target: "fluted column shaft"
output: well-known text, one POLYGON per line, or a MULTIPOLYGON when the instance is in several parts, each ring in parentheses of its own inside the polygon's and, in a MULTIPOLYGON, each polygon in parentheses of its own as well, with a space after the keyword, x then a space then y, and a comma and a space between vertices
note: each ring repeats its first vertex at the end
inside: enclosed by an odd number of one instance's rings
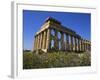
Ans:
POLYGON ((38 49, 40 49, 40 37, 41 39, 40 35, 41 34, 38 35, 39 37, 38 49))
POLYGON ((46 44, 47 42, 46 47, 46 48, 49 52, 51 45, 51 38, 50 40, 51 35, 50 32, 51 34, 51 29, 47 29, 47 37, 46 44))
POLYGON ((64 50, 64 34, 65 33, 61 32, 61 50, 64 50))
POLYGON ((46 39, 46 31, 44 31, 43 34, 43 49, 45 49, 45 45, 46 39))
POLYGON ((74 37, 75 47, 75 51, 77 51, 77 44, 76 37, 74 37))
POLYGON ((83 51, 83 40, 81 38, 81 51, 83 51))
POLYGON ((42 33, 40 33, 40 44, 39 48, 41 49, 42 37, 42 33))
POLYGON ((71 47, 71 51, 73 51, 73 36, 70 36, 71 38, 70 37, 71 41, 70 43, 71 47))
POLYGON ((38 50, 39 38, 39 36, 37 34, 37 44, 36 42, 37 46, 36 46, 38 50))
POLYGON ((78 51, 80 51, 80 39, 78 37, 78 51))
POLYGON ((41 44, 41 49, 43 49, 43 32, 40 34, 42 35, 41 44))
POLYGON ((54 47, 58 50, 59 45, 58 44, 58 34, 57 30, 53 30, 55 31, 55 36, 54 43, 54 47))
POLYGON ((83 39, 83 44, 84 50, 85 52, 85 41, 83 39))
POLYGON ((86 41, 84 39, 84 46, 86 52, 86 41))
POLYGON ((66 35, 66 49, 68 52, 69 48, 69 37, 67 33, 66 35))
POLYGON ((80 51, 82 51, 81 42, 81 38, 80 41, 80 51))

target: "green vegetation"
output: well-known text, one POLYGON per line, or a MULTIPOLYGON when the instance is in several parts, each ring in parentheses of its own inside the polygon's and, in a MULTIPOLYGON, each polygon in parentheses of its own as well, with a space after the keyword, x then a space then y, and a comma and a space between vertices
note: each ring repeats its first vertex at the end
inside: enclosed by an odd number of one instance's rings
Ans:
POLYGON ((23 69, 27 69, 42 68, 48 68, 63 67, 68 67, 83 66, 90 66, 91 65, 91 61, 90 56, 91 56, 89 52, 80 53, 68 52, 60 52, 62 51, 47 53, 42 52, 44 51, 39 50, 38 51, 30 52, 32 51, 28 52, 30 51, 24 51, 23 56, 23 69))

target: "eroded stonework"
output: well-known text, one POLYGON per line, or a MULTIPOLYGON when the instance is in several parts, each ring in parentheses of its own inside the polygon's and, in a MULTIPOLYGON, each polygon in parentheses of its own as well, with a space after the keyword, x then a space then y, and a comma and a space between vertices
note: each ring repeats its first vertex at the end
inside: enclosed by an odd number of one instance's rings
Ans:
POLYGON ((91 47, 91 42, 85 39, 84 39, 78 34, 74 31, 68 28, 64 27, 61 23, 62 22, 60 22, 55 19, 51 17, 48 17, 45 21, 45 22, 42 26, 40 30, 35 34, 34 45, 34 46, 33 50, 37 50, 40 49, 44 51, 45 52, 47 52, 53 50, 60 51, 58 50, 63 51, 73 51, 77 52, 84 51, 90 51, 91 47), (52 41, 54 42, 52 47, 52 41), (54 32, 52 35, 52 31, 54 32), (60 35, 60 39, 59 37, 60 35))

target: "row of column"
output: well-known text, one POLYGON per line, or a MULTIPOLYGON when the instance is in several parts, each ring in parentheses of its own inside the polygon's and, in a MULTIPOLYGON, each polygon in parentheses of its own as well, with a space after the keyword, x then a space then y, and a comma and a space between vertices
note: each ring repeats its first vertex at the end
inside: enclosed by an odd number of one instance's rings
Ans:
POLYGON ((50 29, 47 29, 43 31, 42 32, 35 36, 34 43, 34 50, 41 49, 49 49, 50 45, 50 29))
POLYGON ((62 38, 58 39, 59 34, 58 36, 58 32, 55 28, 54 30, 55 32, 53 36, 51 33, 51 29, 47 29, 43 31, 42 32, 35 36, 34 43, 34 50, 41 49, 45 49, 46 51, 51 50, 51 42, 53 38, 54 42, 54 46, 53 47, 58 50, 73 51, 83 51, 90 50, 90 43, 87 41, 72 35, 68 34, 69 33, 59 32, 61 33, 61 37, 62 38), (66 39, 64 41, 64 33, 66 35, 66 39), (52 35, 53 37, 54 38, 51 37, 52 35), (58 48, 61 47, 61 49, 58 48), (59 45, 60 42, 60 47, 59 45))
POLYGON ((75 36, 69 35, 70 39, 70 43, 69 44, 68 43, 67 41, 67 45, 70 45, 69 46, 68 48, 70 48, 67 50, 74 51, 88 51, 86 50, 90 51, 90 43, 87 41, 82 39, 75 36))
POLYGON ((58 39, 59 34, 58 36, 58 31, 54 29, 54 33, 56 34, 52 35, 51 36, 55 37, 53 38, 54 42, 54 46, 52 47, 55 47, 56 50, 61 50, 65 51, 63 50, 68 51, 83 51, 90 50, 90 43, 87 41, 72 35, 68 34, 69 33, 59 32, 61 33, 61 37, 62 38, 58 39), (60 44, 60 46, 59 46, 59 42, 60 44), (66 40, 65 38, 66 35, 66 40), (60 47, 61 47, 62 48, 58 48, 60 47), (65 33, 65 37, 64 35, 65 33))

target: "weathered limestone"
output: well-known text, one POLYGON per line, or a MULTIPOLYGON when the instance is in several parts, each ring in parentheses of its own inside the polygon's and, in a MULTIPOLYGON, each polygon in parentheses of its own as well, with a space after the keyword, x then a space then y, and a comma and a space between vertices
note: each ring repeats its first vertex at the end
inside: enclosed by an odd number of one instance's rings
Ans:
POLYGON ((70 43, 71 49, 69 50, 73 51, 73 36, 71 34, 70 39, 71 39, 70 43))
POLYGON ((37 34, 37 41, 36 45, 37 43, 36 47, 38 50, 39 40, 39 36, 37 34))
POLYGON ((58 34, 57 30, 53 30, 55 31, 55 34, 54 45, 57 51, 59 47, 58 46, 58 36, 57 38, 58 34))
POLYGON ((61 32, 61 50, 64 50, 64 34, 65 33, 61 32))
POLYGON ((52 39, 54 40, 54 49, 58 50, 67 51, 74 51, 78 52, 83 51, 88 51, 86 50, 90 51, 91 49, 91 42, 81 38, 82 37, 77 34, 76 33, 76 32, 63 26, 62 26, 60 22, 52 18, 48 18, 45 22, 41 29, 37 32, 34 38, 34 47, 33 51, 34 50, 40 49, 46 52, 50 51, 51 50, 51 46, 52 42, 51 44, 52 39), (58 36, 59 36, 58 33, 59 31, 60 35, 61 33, 61 37, 59 40, 58 36), (55 30, 54 31, 53 35, 51 34, 51 30, 55 30), (50 37, 54 37, 52 38, 50 37))
POLYGON ((77 51, 77 44, 76 37, 74 37, 75 45, 75 50, 73 51, 77 51))
POLYGON ((69 51, 69 37, 67 33, 66 36, 66 51, 69 51))
POLYGON ((41 49, 42 41, 42 34, 40 32, 40 44, 39 48, 41 49))
POLYGON ((47 48, 46 52, 50 50, 51 43, 51 39, 50 38, 51 34, 49 33, 51 33, 51 29, 47 29, 47 38, 46 43, 47 41, 46 46, 46 50, 47 48))

